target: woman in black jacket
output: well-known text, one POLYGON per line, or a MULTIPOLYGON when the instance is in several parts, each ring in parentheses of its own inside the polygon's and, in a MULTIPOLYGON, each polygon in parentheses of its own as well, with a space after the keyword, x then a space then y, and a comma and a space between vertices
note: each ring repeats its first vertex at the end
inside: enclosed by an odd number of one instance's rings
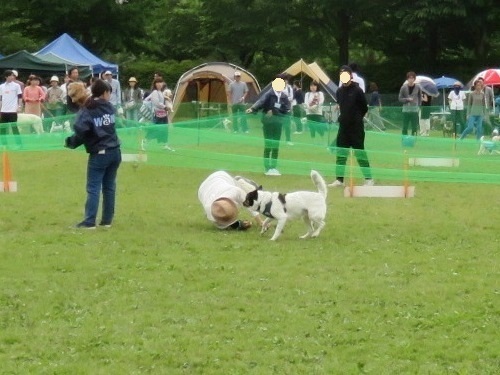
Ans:
POLYGON ((75 134, 66 139, 66 147, 74 149, 83 144, 89 154, 87 169, 87 181, 86 185, 87 197, 85 208, 85 219, 75 226, 78 228, 91 229, 96 229, 96 220, 99 204, 99 198, 102 187, 103 202, 102 217, 99 225, 110 228, 114 216, 115 206, 116 178, 121 159, 120 142, 117 135, 115 125, 115 109, 109 101, 112 87, 105 81, 98 79, 93 84, 91 89, 92 93, 78 113, 74 128, 75 134))

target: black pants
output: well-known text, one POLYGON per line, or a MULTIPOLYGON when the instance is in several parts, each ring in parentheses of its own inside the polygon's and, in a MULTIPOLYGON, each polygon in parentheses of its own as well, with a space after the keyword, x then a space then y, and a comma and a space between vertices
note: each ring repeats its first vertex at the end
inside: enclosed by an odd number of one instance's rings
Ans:
POLYGON ((403 112, 403 125, 402 134, 407 136, 408 132, 408 126, 411 125, 411 134, 413 135, 417 135, 417 132, 419 123, 419 119, 418 112, 403 112))
POLYGON ((465 128, 464 111, 465 110, 451 110, 451 120, 453 124, 454 134, 461 134, 465 128))
POLYGON ((315 138, 316 134, 317 132, 322 138, 327 128, 326 125, 326 120, 323 115, 319 114, 309 114, 308 116, 307 114, 308 125, 311 137, 311 138, 315 138))
POLYGON ((305 116, 305 112, 302 105, 296 105, 292 107, 293 118, 295 123, 296 129, 297 132, 301 132, 303 131, 303 127, 301 119, 305 116))
POLYGON ((263 155, 264 159, 264 166, 266 171, 277 167, 277 162, 279 151, 279 146, 282 132, 283 122, 282 117, 273 115, 271 116, 264 115, 262 119, 263 128, 264 144, 264 151, 263 155))
POLYGON ((366 152, 364 149, 364 143, 365 135, 362 123, 357 125, 356 128, 353 132, 347 126, 347 130, 340 129, 337 138, 337 142, 336 175, 338 180, 344 181, 345 167, 350 148, 354 148, 354 154, 365 178, 366 179, 371 179, 371 173, 370 166, 366 152))
POLYGON ((8 113, 2 112, 4 113, 0 113, 0 123, 3 125, 0 125, 0 140, 2 145, 7 145, 6 135, 8 132, 8 126, 9 122, 13 134, 17 135, 16 139, 16 143, 20 146, 22 144, 19 130, 17 124, 18 115, 17 112, 8 113))

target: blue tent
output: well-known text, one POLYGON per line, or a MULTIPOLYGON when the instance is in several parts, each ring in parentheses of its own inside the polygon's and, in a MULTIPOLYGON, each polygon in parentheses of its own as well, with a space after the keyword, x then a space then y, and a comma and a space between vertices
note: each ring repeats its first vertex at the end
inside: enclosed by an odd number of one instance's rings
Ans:
POLYGON ((53 58, 54 56, 64 60, 73 62, 77 65, 84 66, 91 66, 93 74, 98 74, 108 70, 112 71, 114 74, 118 74, 118 65, 104 61, 87 50, 73 38, 66 33, 65 33, 35 53, 35 55, 42 58, 47 55, 53 58))

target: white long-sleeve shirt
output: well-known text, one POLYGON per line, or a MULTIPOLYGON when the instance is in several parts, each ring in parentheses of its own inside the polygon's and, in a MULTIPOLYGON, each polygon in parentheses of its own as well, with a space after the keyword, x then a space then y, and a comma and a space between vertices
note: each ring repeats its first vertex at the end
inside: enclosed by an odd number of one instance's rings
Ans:
MULTIPOLYGON (((218 171, 213 173, 204 180, 200 186, 198 192, 198 198, 202 205, 206 214, 208 220, 214 223, 217 227, 222 229, 226 227, 218 224, 212 216, 212 204, 217 200, 221 198, 225 198, 229 199, 235 203, 239 209, 242 205, 246 197, 246 192, 238 186, 234 178, 226 172, 222 171, 218 171)), ((254 212, 249 210, 253 216, 257 216, 259 212, 254 212)))

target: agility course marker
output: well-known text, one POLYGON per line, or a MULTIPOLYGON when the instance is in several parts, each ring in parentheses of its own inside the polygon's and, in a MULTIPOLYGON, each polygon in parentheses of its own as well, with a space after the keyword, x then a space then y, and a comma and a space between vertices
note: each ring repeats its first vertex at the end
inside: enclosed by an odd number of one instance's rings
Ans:
POLYGON ((131 162, 136 163, 143 162, 147 162, 147 154, 144 153, 144 132, 141 127, 137 133, 138 150, 138 154, 122 154, 122 162, 131 162))
POLYGON ((16 181, 12 181, 12 174, 10 166, 10 164, 7 152, 4 149, 2 161, 3 169, 3 180, 0 184, 0 192, 17 192, 17 183, 16 181))
POLYGON ((417 166, 430 167, 459 167, 459 158, 409 158, 409 165, 413 167, 417 166))
POLYGON ((349 187, 344 187, 344 197, 359 197, 382 198, 413 198, 415 194, 415 186, 354 186, 353 188, 349 187))
POLYGON ((147 162, 147 154, 122 154, 122 162, 147 162))
POLYGON ((352 173, 353 161, 353 151, 351 148, 350 157, 351 158, 350 165, 351 167, 348 186, 344 187, 344 197, 351 197, 349 198, 358 197, 383 198, 413 198, 415 195, 415 186, 410 186, 408 180, 408 159, 406 155, 406 150, 404 153, 404 182, 403 186, 355 186, 352 173))

